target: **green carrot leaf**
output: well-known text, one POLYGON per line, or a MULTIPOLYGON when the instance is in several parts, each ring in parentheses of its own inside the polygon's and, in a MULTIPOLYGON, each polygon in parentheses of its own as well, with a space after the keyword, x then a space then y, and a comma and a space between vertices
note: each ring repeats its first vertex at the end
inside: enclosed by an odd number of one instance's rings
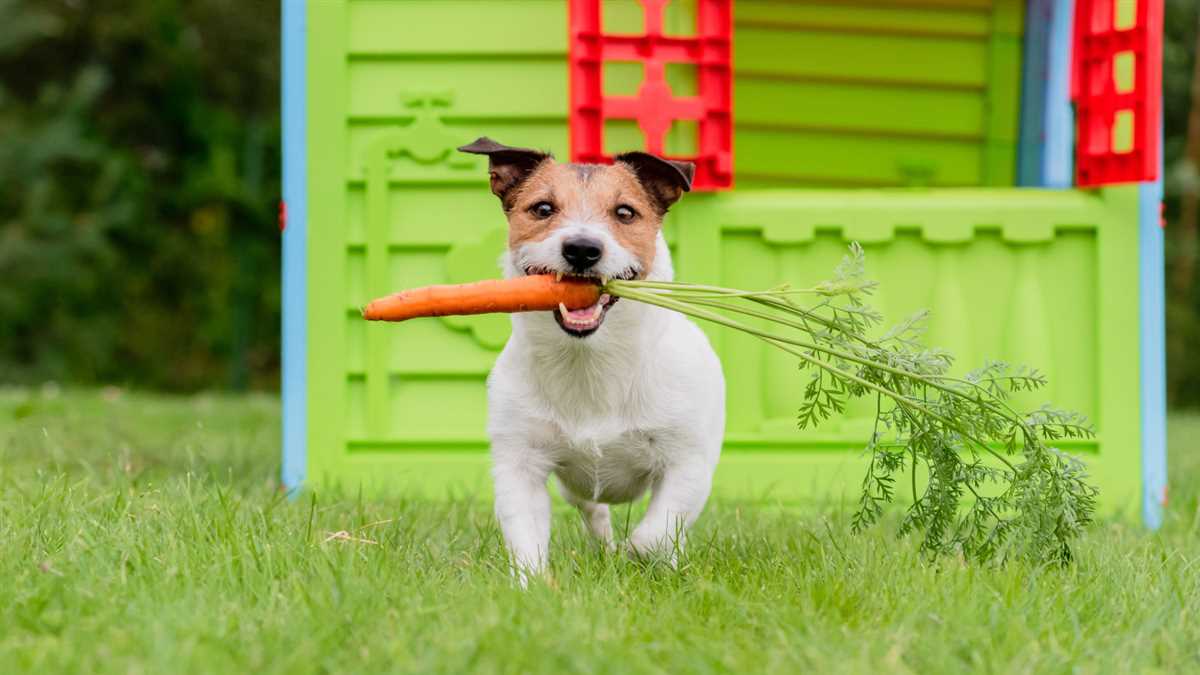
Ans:
POLYGON ((851 528, 856 532, 876 524, 899 495, 908 502, 899 526, 900 534, 919 536, 922 550, 932 555, 954 555, 978 563, 1000 563, 1013 558, 1037 562, 1068 563, 1073 557, 1071 546, 1095 516, 1097 488, 1090 484, 1083 463, 1051 445, 1058 440, 1092 438, 1095 430, 1083 415, 1047 404, 1026 412, 1013 407, 1012 393, 1037 391, 1048 384, 1045 375, 1035 368, 991 360, 961 376, 950 374, 955 360, 946 350, 925 346, 922 339, 929 312, 919 312, 874 337, 870 334, 882 321, 882 315, 866 302, 878 285, 867 277, 863 247, 854 242, 830 279, 805 290, 782 286, 760 292, 682 283, 612 280, 604 288, 613 295, 662 307, 753 335, 797 358, 801 375, 796 384, 803 398, 796 416, 799 428, 811 428, 844 411, 850 399, 870 397, 875 401, 875 429, 864 448, 869 461, 851 528), (797 300, 806 294, 814 299, 808 306, 797 300))

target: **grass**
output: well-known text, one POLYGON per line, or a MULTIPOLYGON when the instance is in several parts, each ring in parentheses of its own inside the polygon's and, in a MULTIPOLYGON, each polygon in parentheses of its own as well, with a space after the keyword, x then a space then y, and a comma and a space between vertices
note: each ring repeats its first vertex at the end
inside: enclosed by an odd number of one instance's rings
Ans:
POLYGON ((1190 444, 1200 433, 1200 415, 1172 417, 1172 502, 1163 531, 1151 535, 1130 522, 1103 522, 1090 530, 1071 568, 976 568, 952 560, 924 561, 910 542, 895 539, 894 520, 859 537, 848 534, 849 505, 833 504, 798 512, 727 503, 712 503, 694 533, 690 552, 679 571, 603 554, 590 544, 574 514, 556 505, 553 579, 522 592, 511 585, 489 504, 474 499, 439 503, 322 493, 288 501, 277 492, 278 404, 269 397, 159 397, 110 390, 71 392, 9 390, 0 398, 0 673, 93 672, 97 673, 644 672, 1198 672, 1200 663, 1200 460, 1190 444))

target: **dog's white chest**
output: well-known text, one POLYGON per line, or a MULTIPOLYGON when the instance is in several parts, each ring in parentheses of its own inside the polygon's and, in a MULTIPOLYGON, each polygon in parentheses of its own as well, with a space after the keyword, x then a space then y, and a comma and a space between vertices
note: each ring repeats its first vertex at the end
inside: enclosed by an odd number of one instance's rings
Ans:
POLYGON ((660 472, 663 464, 663 433, 640 431, 629 431, 613 438, 601 440, 592 438, 563 438, 555 464, 555 472, 564 485, 579 497, 594 501, 609 503, 629 501, 638 497, 648 489, 660 472))

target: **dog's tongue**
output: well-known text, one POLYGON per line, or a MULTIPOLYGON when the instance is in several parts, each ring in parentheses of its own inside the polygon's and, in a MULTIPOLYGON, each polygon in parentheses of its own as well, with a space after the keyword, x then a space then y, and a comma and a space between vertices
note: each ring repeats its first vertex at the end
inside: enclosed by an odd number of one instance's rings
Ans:
POLYGON ((577 321, 586 321, 593 320, 600 309, 600 302, 598 302, 594 305, 583 309, 568 310, 565 315, 568 318, 577 321))
POLYGON ((602 312, 604 303, 610 298, 607 294, 602 294, 599 300, 591 306, 585 308, 572 310, 565 307, 565 305, 560 305, 560 311, 563 316, 568 322, 580 324, 593 322, 598 320, 602 312))

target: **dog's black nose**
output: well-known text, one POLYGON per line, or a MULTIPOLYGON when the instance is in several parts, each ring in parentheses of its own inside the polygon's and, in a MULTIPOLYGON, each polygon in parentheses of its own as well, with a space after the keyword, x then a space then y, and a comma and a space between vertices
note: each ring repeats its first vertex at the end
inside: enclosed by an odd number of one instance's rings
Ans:
POLYGON ((562 249, 562 255, 575 272, 583 272, 596 264, 602 256, 603 250, 601 242, 593 239, 582 237, 577 237, 564 241, 562 249))

